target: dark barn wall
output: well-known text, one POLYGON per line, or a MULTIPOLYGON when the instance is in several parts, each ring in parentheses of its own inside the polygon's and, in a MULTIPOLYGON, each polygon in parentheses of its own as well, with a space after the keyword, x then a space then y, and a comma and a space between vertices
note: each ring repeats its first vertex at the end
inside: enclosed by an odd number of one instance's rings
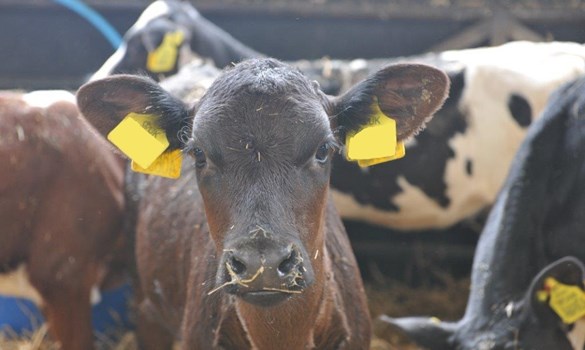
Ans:
POLYGON ((271 17, 256 15, 237 17, 214 12, 207 14, 208 18, 242 41, 269 55, 288 60, 319 58, 325 56, 337 58, 375 58, 408 55, 422 53, 440 38, 444 38, 454 34, 469 23, 440 20, 417 20, 399 19, 395 20, 352 18, 326 18, 291 16, 275 16, 271 17))
MULTIPOLYGON (((270 11, 258 6, 247 11, 245 6, 238 7, 201 5, 200 9, 203 15, 245 43, 259 51, 278 58, 288 60, 328 56, 336 58, 372 58, 411 55, 425 52, 428 48, 470 26, 475 20, 469 16, 426 16, 416 19, 402 18, 398 16, 384 19, 374 14, 353 13, 346 11, 342 14, 325 11, 270 11)), ((77 88, 89 74, 98 68, 113 51, 108 42, 86 21, 70 11, 47 0, 0 0, 0 63, 0 89, 77 88)), ((94 7, 114 25, 121 34, 133 24, 148 1, 127 0, 118 2, 104 1, 94 7)), ((532 29, 557 40, 585 42, 585 20, 574 18, 566 21, 537 21, 529 24, 532 29)))
MULTIPOLYGON (((59 6, 0 6, 0 42, 2 46, 0 53, 0 88, 7 89, 62 88, 76 88, 90 72, 97 69, 113 51, 112 47, 101 34, 82 18, 70 11, 59 6)), ((132 25, 140 11, 134 9, 103 12, 108 20, 122 33, 132 25)))

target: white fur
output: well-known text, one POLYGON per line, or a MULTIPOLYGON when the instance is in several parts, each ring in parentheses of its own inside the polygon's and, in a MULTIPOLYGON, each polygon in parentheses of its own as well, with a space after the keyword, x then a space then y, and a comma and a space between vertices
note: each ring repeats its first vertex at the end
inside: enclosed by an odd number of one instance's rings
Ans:
POLYGON ((106 78, 107 76, 111 75, 113 71, 115 66, 121 62, 126 52, 127 48, 127 44, 124 42, 122 42, 118 49, 113 53, 99 69, 90 77, 89 81, 94 81, 100 79, 106 78))
POLYGON ((138 29, 146 27, 150 21, 157 18, 167 14, 170 10, 167 3, 159 0, 154 2, 145 9, 140 16, 137 21, 133 26, 133 27, 138 29))
POLYGON ((53 104, 57 102, 64 101, 69 102, 75 104, 76 100, 75 95, 70 92, 63 90, 40 90, 31 92, 22 95, 22 100, 32 107, 46 108, 53 104))

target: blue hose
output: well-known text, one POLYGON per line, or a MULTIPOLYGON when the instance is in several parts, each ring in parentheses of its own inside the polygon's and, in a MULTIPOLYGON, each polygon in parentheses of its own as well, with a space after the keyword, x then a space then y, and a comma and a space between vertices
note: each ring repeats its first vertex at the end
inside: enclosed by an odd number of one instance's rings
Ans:
POLYGON ((75 12, 89 22, 107 39, 114 49, 117 49, 122 42, 122 38, 113 26, 102 16, 94 10, 82 2, 77 0, 53 0, 53 1, 66 7, 75 12))

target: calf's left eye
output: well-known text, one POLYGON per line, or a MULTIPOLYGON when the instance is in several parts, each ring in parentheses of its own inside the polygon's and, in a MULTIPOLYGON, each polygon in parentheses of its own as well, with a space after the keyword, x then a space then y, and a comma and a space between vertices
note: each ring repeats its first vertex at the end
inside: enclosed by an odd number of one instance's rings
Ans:
POLYGON ((330 154, 331 146, 327 143, 325 143, 320 146, 315 154, 315 157, 316 161, 322 164, 326 162, 328 159, 330 154))

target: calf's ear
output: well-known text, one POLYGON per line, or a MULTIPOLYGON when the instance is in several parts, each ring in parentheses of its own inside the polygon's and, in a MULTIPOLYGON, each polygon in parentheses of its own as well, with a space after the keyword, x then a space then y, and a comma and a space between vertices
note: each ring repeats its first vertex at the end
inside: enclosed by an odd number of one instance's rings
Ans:
MULTIPOLYGON (((578 258, 570 256, 558 260, 548 265, 534 278, 528 291, 525 297, 525 302, 528 306, 528 311, 536 315, 540 321, 547 322, 545 321, 558 322, 559 318, 567 323, 572 323, 571 317, 577 314, 578 310, 574 309, 578 304, 582 307, 585 300, 584 285, 585 268, 578 258), (566 314, 562 311, 555 311, 553 307, 554 302, 553 300, 555 292, 562 300, 561 304, 570 306, 566 314)), ((585 310, 580 310, 582 315, 585 310)))
POLYGON ((336 129, 343 135, 348 132, 358 130, 369 123, 375 114, 381 112, 388 117, 396 120, 398 141, 403 141, 424 127, 425 123, 429 121, 433 115, 443 104, 448 94, 450 82, 448 77, 443 71, 430 66, 418 64, 397 64, 383 68, 342 95, 336 98, 329 99, 327 111, 332 119, 332 127, 336 129))
POLYGON ((152 115, 155 123, 165 132, 170 144, 171 149, 180 148, 187 128, 191 125, 193 113, 192 109, 188 108, 183 102, 172 96, 151 79, 145 77, 130 75, 116 75, 85 84, 77 91, 77 103, 81 112, 85 117, 102 135, 106 136, 113 129, 131 112, 152 115))

